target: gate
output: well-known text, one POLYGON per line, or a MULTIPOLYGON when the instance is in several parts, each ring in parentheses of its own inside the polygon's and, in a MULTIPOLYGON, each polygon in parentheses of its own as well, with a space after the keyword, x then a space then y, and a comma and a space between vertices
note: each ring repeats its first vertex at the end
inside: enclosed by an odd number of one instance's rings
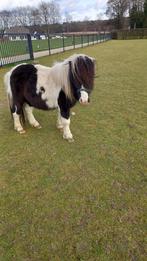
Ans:
POLYGON ((8 64, 26 60, 33 59, 33 52, 31 39, 31 35, 29 34, 21 33, 23 34, 11 33, 0 33, 0 66, 2 66, 8 64))

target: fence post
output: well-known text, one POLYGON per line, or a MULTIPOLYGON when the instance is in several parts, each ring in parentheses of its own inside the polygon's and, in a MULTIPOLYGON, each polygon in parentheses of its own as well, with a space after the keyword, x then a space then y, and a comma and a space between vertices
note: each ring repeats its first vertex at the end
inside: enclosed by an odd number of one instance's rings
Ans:
POLYGON ((73 34, 73 46, 75 50, 75 34, 73 34))
POLYGON ((88 35, 88 47, 89 45, 89 33, 88 35))
POLYGON ((51 50, 50 37, 49 32, 47 35, 48 45, 49 56, 51 54, 51 50))
POLYGON ((83 49, 83 35, 81 35, 81 46, 83 49))
POLYGON ((31 35, 29 34, 27 34, 28 46, 30 57, 31 60, 34 60, 33 49, 32 44, 31 35))
POLYGON ((63 53, 65 51, 65 47, 64 38, 64 34, 62 33, 63 45, 63 53))

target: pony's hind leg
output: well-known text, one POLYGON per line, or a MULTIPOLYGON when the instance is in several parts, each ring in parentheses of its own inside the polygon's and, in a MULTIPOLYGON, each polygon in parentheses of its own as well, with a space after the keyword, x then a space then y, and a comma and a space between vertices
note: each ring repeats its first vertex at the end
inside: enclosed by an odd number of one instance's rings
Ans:
POLYGON ((14 129, 21 134, 25 133, 25 131, 22 126, 20 122, 20 115, 15 112, 16 113, 12 113, 14 122, 14 129))
POLYGON ((12 109, 11 110, 14 122, 14 129, 21 134, 25 133, 25 131, 22 126, 20 121, 20 117, 22 112, 22 109, 19 109, 18 111, 18 106, 14 105, 12 109))
POLYGON ((32 126, 39 129, 41 128, 41 126, 37 120, 35 118, 33 114, 33 107, 32 107, 27 104, 25 104, 24 107, 25 113, 26 111, 26 116, 28 120, 28 121, 30 124, 32 126))

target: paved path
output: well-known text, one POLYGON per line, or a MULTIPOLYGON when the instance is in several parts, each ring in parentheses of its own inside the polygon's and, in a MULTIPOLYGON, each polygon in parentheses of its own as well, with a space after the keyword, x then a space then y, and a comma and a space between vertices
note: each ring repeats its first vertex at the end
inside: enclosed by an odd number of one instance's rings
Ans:
MULTIPOLYGON (((50 50, 50 54, 52 54, 59 53, 64 51, 69 50, 80 48, 82 48, 82 45, 80 44, 76 45, 74 46, 76 47, 72 46, 67 46, 63 48, 65 49, 61 48, 53 49, 50 50)), ((49 55, 49 50, 45 50, 47 51, 34 52, 34 58, 38 58, 40 57, 49 55)), ((97 41, 88 43, 84 43, 83 46, 83 47, 94 44, 102 42, 99 40, 97 41)))

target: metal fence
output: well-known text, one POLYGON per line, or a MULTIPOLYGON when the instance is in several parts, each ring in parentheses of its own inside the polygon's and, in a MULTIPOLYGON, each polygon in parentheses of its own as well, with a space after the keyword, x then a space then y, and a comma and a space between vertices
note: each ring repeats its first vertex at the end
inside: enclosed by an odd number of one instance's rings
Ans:
POLYGON ((39 51, 48 50, 50 55, 51 54, 58 52, 63 52, 66 50, 78 48, 83 48, 81 47, 87 46, 91 44, 94 44, 106 41, 111 39, 111 35, 107 33, 97 33, 93 34, 64 34, 52 35, 48 37, 48 40, 41 40, 43 41, 37 40, 39 41, 33 41, 33 48, 34 52, 39 51))
POLYGON ((0 34, 0 66, 2 66, 6 64, 13 63, 30 59, 34 59, 33 54, 32 43, 30 34, 8 34, 4 33, 6 34, 0 34))
POLYGON ((84 47, 89 45, 99 43, 110 40, 111 39, 111 35, 112 34, 103 32, 104 33, 84 34, 61 34, 51 35, 47 37, 44 39, 40 37, 40 39, 35 39, 29 34, 0 34, 0 66, 21 61, 33 59, 41 56, 53 54, 54 53, 63 52, 67 50, 72 49, 84 47))

